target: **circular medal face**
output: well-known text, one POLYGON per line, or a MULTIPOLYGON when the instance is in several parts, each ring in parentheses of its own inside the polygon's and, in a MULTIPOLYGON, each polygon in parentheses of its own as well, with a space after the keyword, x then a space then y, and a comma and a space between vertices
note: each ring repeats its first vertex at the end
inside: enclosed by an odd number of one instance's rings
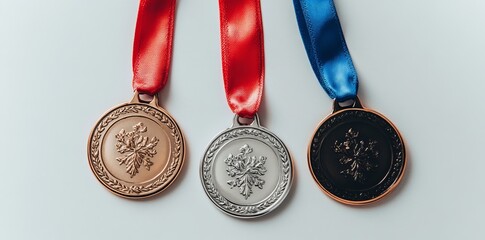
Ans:
POLYGON ((235 126, 219 134, 211 143, 205 153, 201 165, 201 181, 207 195, 218 208, 231 216, 243 218, 248 218, 261 216, 275 209, 284 199, 290 190, 292 179, 292 162, 289 152, 281 140, 264 128, 259 127, 259 123, 251 126, 235 126))
POLYGON ((183 164, 185 156, 185 145, 182 133, 175 121, 165 110, 153 104, 131 103, 117 107, 106 114, 97 122, 90 136, 88 144, 88 158, 91 169, 99 181, 112 192, 120 196, 130 198, 141 198, 150 196, 160 192, 169 186, 175 179, 179 173, 183 164))
POLYGON ((391 122, 377 112, 361 108, 350 108, 335 112, 324 120, 317 129, 309 145, 308 159, 310 169, 314 178, 321 188, 332 198, 342 203, 354 205, 359 205, 368 203, 378 200, 394 189, 402 178, 405 167, 405 150, 403 141, 398 131, 391 122))

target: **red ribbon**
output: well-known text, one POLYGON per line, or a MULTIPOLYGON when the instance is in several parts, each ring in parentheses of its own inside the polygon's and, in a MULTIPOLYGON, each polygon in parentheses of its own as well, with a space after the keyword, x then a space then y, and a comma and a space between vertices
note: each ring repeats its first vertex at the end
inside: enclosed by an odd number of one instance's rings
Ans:
POLYGON ((241 117, 248 118, 253 118, 260 106, 264 83, 264 56, 263 33, 260 0, 219 0, 220 14, 221 42, 223 73, 227 101, 232 111, 241 117))
POLYGON ((173 37, 176 0, 141 0, 140 2, 134 40, 133 59, 133 88, 140 93, 153 95, 158 93, 165 85, 167 81, 169 73, 171 58, 173 37))

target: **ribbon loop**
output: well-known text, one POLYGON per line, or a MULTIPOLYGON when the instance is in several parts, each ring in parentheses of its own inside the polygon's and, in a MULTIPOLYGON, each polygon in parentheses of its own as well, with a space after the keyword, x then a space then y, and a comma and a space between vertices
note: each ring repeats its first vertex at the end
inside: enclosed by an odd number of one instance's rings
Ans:
POLYGON ((357 95, 358 85, 357 74, 347 47, 335 7, 333 0, 294 0, 295 10, 301 35, 312 67, 321 85, 330 97, 335 99, 340 102, 351 99, 355 99, 357 95))
POLYGON ((224 83, 227 101, 232 111, 238 115, 245 118, 252 118, 258 110, 260 105, 264 83, 264 54, 263 33, 260 0, 219 0, 220 16, 221 47, 224 83))
POLYGON ((174 25, 175 11, 176 0, 141 0, 140 2, 135 34, 133 54, 133 88, 140 93, 155 95, 165 86, 168 79, 171 59, 174 25))

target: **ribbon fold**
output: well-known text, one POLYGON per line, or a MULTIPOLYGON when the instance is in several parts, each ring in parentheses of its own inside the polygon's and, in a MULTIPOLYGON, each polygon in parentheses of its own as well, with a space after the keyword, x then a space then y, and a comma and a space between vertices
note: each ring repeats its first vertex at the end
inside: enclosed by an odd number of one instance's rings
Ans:
POLYGON ((259 0, 219 0, 222 65, 226 98, 231 110, 239 116, 246 118, 253 118, 259 108, 262 96, 264 83, 264 46, 262 20, 260 2, 259 0))
POLYGON ((312 67, 320 84, 330 97, 335 99, 339 102, 356 98, 358 87, 358 80, 356 71, 346 44, 339 20, 333 0, 294 0, 294 5, 297 19, 301 35, 312 67))
POLYGON ((141 0, 140 2, 134 40, 133 55, 133 88, 140 93, 155 95, 165 86, 169 75, 171 61, 175 12, 176 0, 141 0))

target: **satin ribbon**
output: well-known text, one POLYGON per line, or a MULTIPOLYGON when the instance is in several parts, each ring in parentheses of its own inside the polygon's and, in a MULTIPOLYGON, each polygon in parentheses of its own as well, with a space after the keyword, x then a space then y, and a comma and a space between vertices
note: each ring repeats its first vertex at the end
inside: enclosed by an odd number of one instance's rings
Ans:
POLYGON ((259 108, 262 96, 264 81, 264 56, 263 33, 260 0, 219 0, 221 45, 223 73, 226 96, 227 101, 232 111, 241 117, 248 118, 253 118, 259 108))
POLYGON ((141 0, 140 2, 134 40, 133 57, 133 88, 140 93, 154 95, 160 91, 165 85, 168 78, 171 60, 174 25, 175 10, 176 0, 141 0))
POLYGON ((356 98, 357 94, 358 84, 357 74, 347 47, 333 0, 294 0, 294 5, 300 31, 311 65, 321 85, 330 97, 335 99, 339 102, 356 98))

